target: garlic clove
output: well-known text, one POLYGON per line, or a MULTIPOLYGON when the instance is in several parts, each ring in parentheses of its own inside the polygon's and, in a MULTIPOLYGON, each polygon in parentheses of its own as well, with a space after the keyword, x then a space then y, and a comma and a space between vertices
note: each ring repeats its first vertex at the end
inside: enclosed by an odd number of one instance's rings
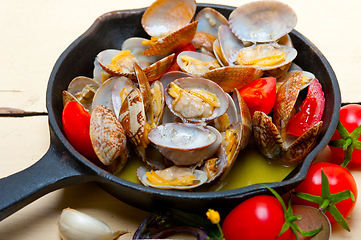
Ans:
POLYGON ((124 234, 129 232, 123 231, 112 231, 108 225, 102 221, 98 219, 86 214, 70 208, 65 208, 62 212, 58 219, 58 226, 60 235, 63 240, 111 240, 115 239, 124 234))

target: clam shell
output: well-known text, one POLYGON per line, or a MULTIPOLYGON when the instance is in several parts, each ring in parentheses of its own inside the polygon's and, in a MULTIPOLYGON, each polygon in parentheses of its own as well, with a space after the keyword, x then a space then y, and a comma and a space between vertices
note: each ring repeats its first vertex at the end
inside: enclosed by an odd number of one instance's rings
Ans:
POLYGON ((196 9, 196 0, 157 0, 148 7, 142 16, 141 23, 144 29, 150 36, 157 37, 163 37, 180 29, 190 23, 194 16, 196 9))
POLYGON ((123 102, 120 95, 122 90, 125 88, 135 88, 134 84, 133 83, 129 78, 125 77, 114 77, 112 78, 116 79, 113 85, 111 92, 113 109, 116 116, 119 116, 120 109, 123 103, 123 102))
POLYGON ((263 72, 262 70, 251 67, 238 65, 239 66, 231 66, 223 67, 206 72, 202 75, 203 77, 211 80, 216 83, 226 92, 233 92, 234 88, 239 89, 251 82, 262 76, 263 72))
POLYGON ((90 121, 90 126, 89 130, 90 134, 90 138, 95 152, 101 162, 105 165, 110 165, 114 161, 125 151, 127 142, 125 134, 122 126, 112 111, 103 105, 99 105, 93 109, 90 121))
POLYGON ((297 71, 299 72, 292 73, 287 79, 280 87, 277 92, 276 97, 274 108, 273 120, 275 125, 281 134, 284 141, 286 137, 286 126, 289 120, 300 91, 300 88, 302 83, 303 75, 301 71, 297 71))
POLYGON ((95 95, 94 95, 92 107, 93 109, 97 106, 99 105, 103 105, 112 110, 113 112, 114 110, 112 96, 112 90, 115 83, 118 79, 118 77, 112 77, 108 79, 99 87, 99 88, 95 95))
POLYGON ((218 36, 219 45, 221 50, 222 56, 219 56, 220 59, 224 59, 226 67, 227 66, 231 66, 235 65, 234 63, 240 50, 241 49, 245 47, 243 43, 234 35, 229 27, 230 26, 223 25, 219 27, 218 36))
POLYGON ((272 123, 272 119, 263 112, 257 110, 252 117, 253 131, 256 145, 262 154, 267 157, 271 159, 277 159, 281 158, 286 150, 281 136, 278 131, 277 127, 272 123))
POLYGON ((288 147, 286 151, 283 155, 281 159, 283 162, 288 163, 296 163, 302 161, 309 153, 312 150, 316 143, 318 139, 319 134, 320 134, 323 123, 321 120, 320 122, 316 124, 309 129, 303 134, 299 137, 288 147))
MULTIPOLYGON (((268 44, 263 44, 253 45, 249 47, 243 48, 242 51, 253 51, 258 52, 255 49, 262 47, 267 48, 273 48, 278 49, 285 52, 286 56, 286 58, 282 61, 278 63, 273 65, 259 66, 253 66, 263 71, 267 71, 275 69, 280 68, 290 63, 295 59, 297 55, 297 51, 295 48, 289 47, 286 46, 273 43, 270 44, 266 43, 268 44)), ((269 50, 264 50, 267 51, 269 50)), ((254 65, 249 65, 252 66, 254 65)))
POLYGON ((212 8, 206 7, 207 8, 203 8, 200 12, 199 11, 194 20, 199 22, 198 23, 197 31, 208 33, 216 37, 218 36, 218 30, 219 26, 223 25, 227 25, 228 27, 228 21, 221 13, 216 10, 212 8))
POLYGON ((147 45, 141 43, 144 41, 146 41, 149 39, 137 37, 132 37, 125 40, 122 45, 122 50, 127 50, 131 51, 131 54, 136 58, 138 62, 140 67, 143 69, 147 67, 165 57, 167 57, 163 55, 161 56, 149 56, 142 54, 151 46, 147 45))
POLYGON ((182 48, 186 47, 193 39, 196 33, 197 26, 198 22, 197 21, 191 23, 180 29, 176 31, 171 33, 160 39, 150 47, 144 52, 144 55, 150 55, 148 56, 157 55, 155 56, 163 55, 167 55, 173 53, 182 48))
POLYGON ((216 134, 210 129, 198 125, 186 123, 167 123, 156 127, 151 130, 148 135, 148 139, 154 144, 155 144, 163 156, 171 161, 176 165, 191 165, 196 164, 208 158, 214 154, 220 145, 220 141, 218 139, 216 134))
POLYGON ((180 78, 172 81, 180 87, 184 89, 202 89, 210 92, 217 96, 220 101, 221 105, 219 108, 215 108, 211 116, 195 118, 187 118, 182 115, 174 110, 172 102, 173 102, 173 98, 168 94, 169 83, 166 88, 165 95, 165 100, 168 107, 173 114, 179 117, 184 121, 199 122, 207 122, 212 120, 220 116, 226 112, 229 106, 229 100, 226 94, 220 86, 209 80, 204 78, 194 77, 188 77, 184 78, 180 78))
POLYGON ((237 89, 234 89, 232 97, 237 111, 238 116, 238 120, 240 123, 240 150, 243 150, 248 144, 252 135, 252 117, 250 113, 249 109, 245 101, 238 91, 237 89))
POLYGON ((92 108, 93 100, 95 94, 100 86, 100 84, 94 80, 90 78, 82 76, 78 76, 80 77, 75 77, 69 84, 66 92, 63 93, 63 100, 64 106, 67 101, 71 100, 75 100, 82 104, 87 111, 91 112, 92 108))
POLYGON ((131 143, 132 143, 136 146, 144 144, 145 136, 145 123, 146 119, 142 97, 139 88, 134 88, 128 95, 123 103, 119 113, 119 120, 122 125, 127 136, 131 143))
POLYGON ((101 51, 96 57, 96 59, 99 64, 103 69, 105 71, 111 75, 114 76, 124 76, 129 78, 134 79, 135 76, 133 68, 133 62, 137 61, 135 57, 130 61, 131 63, 124 68, 124 71, 116 71, 108 67, 107 65, 110 64, 113 57, 120 53, 120 50, 114 49, 108 49, 101 51))
POLYGON ((295 12, 291 7, 284 3, 276 1, 256 1, 247 3, 237 8, 230 14, 229 19, 230 27, 235 35, 243 41, 258 42, 273 42, 290 32, 296 26, 297 20, 297 16, 295 12))
MULTIPOLYGON (((194 169, 193 174, 198 181, 195 184, 186 186, 179 186, 163 185, 159 185, 153 184, 149 182, 146 173, 148 171, 145 167, 141 167, 137 169, 137 175, 139 180, 146 186, 162 189, 169 189, 186 190, 194 188, 200 186, 206 182, 207 178, 206 174, 203 171, 199 170, 195 170, 194 169)), ((188 168, 173 166, 172 167, 159 171, 170 171, 169 175, 174 174, 178 174, 175 172, 179 171, 183 171, 190 172, 192 171, 188 168)), ((178 173, 181 174, 183 173, 178 173)))
POLYGON ((177 57, 177 63, 182 70, 195 76, 201 77, 203 74, 209 71, 216 66, 218 66, 219 67, 217 59, 207 54, 191 51, 182 51, 177 57), (195 67, 193 63, 191 63, 187 64, 182 58, 184 57, 187 56, 195 59, 203 63, 202 67, 202 69, 198 63, 195 67), (207 64, 207 62, 217 63, 215 64, 217 65, 211 64, 207 64))

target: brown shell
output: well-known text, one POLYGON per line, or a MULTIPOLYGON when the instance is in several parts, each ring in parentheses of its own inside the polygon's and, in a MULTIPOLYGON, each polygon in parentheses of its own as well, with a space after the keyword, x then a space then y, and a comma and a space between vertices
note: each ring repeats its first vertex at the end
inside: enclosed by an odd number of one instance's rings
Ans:
POLYGON ((143 100, 139 89, 135 88, 128 95, 124 101, 120 110, 119 116, 119 120, 123 127, 127 137, 135 146, 141 144, 145 133, 145 123, 146 119, 145 114, 143 100))
POLYGON ((207 72, 202 75, 202 77, 209 79, 215 82, 222 87, 225 92, 233 92, 234 88, 239 89, 251 82, 262 76, 263 71, 252 67, 240 66, 226 66, 228 67, 223 67, 212 70, 207 72))
POLYGON ((171 66, 172 65, 175 54, 172 54, 168 56, 143 69, 144 72, 147 77, 149 82, 153 82, 163 76, 166 72, 171 66))
POLYGON ((142 96, 145 112, 147 112, 151 104, 151 100, 152 98, 151 94, 150 85, 148 79, 146 75, 139 65, 136 63, 134 63, 134 68, 138 82, 140 91, 142 96))
POLYGON ((280 87, 277 92, 276 99, 274 107, 274 111, 273 118, 274 122, 282 137, 284 141, 286 137, 286 126, 289 120, 300 91, 301 86, 303 77, 302 71, 298 72, 285 74, 287 75, 283 76, 287 78, 287 79, 280 87))
POLYGON ((122 126, 115 116, 111 110, 106 107, 102 105, 98 105, 93 109, 90 121, 90 136, 91 140, 94 150, 98 157, 101 162, 105 165, 109 165, 119 157, 126 148, 126 137, 122 126))
POLYGON ((177 50, 182 48, 186 46, 191 42, 194 37, 195 36, 198 22, 196 21, 195 21, 176 31, 166 36, 157 42, 145 51, 143 52, 145 53, 142 54, 151 56, 154 55, 158 56, 161 55, 168 55, 175 52, 177 50))
POLYGON ((302 161, 309 153, 312 149, 316 143, 319 135, 320 134, 323 123, 321 120, 320 122, 316 124, 313 126, 293 142, 287 149, 287 150, 282 157, 281 160, 285 162, 286 163, 293 163, 302 161))
POLYGON ((232 97, 237 109, 238 115, 238 120, 241 124, 240 129, 240 136, 241 134, 240 143, 240 150, 243 150, 247 145, 248 144, 252 134, 252 117, 250 113, 249 109, 245 101, 237 89, 234 89, 232 97))
POLYGON ((252 119, 254 136, 256 145, 263 155, 271 159, 279 159, 285 152, 283 140, 274 124, 272 123, 272 119, 263 112, 257 110, 254 114, 252 119))

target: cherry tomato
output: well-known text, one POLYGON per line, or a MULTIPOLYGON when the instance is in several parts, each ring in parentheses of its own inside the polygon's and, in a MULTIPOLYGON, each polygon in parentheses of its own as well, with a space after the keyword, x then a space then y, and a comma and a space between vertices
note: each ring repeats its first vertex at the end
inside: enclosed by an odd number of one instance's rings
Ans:
POLYGON ((266 114, 269 114, 273 107, 275 103, 276 97, 276 78, 272 77, 266 77, 260 78, 255 80, 241 88, 239 92, 244 99, 246 103, 250 110, 252 116, 255 111, 262 111, 266 114))
POLYGON ((230 240, 246 239, 249 240, 265 240, 263 239, 272 240, 272 239, 287 240, 296 239, 291 229, 286 230, 280 237, 277 237, 281 230, 285 220, 283 209, 281 204, 276 197, 266 195, 260 195, 248 199, 241 203, 230 212, 226 217, 222 225, 222 230, 225 239, 230 240))
POLYGON ((308 92, 306 98, 301 105, 301 110, 292 117, 289 121, 287 125, 287 131, 291 134, 295 136, 300 136, 310 128, 321 120, 323 113, 325 101, 324 95, 321 84, 319 83, 317 79, 313 79, 308 88, 308 92))
MULTIPOLYGON (((319 163, 312 164, 309 169, 305 179, 295 188, 295 192, 300 192, 309 194, 317 196, 321 196, 321 168, 327 177, 329 181, 329 188, 331 195, 342 191, 349 190, 353 193, 355 197, 355 201, 352 201, 350 197, 335 204, 335 206, 345 219, 352 211, 355 205, 357 198, 357 187, 355 179, 352 175, 347 169, 336 164, 325 162, 317 162, 319 163)), ((298 197, 293 198, 294 204, 301 205, 306 205, 314 207, 319 209, 319 204, 302 199, 298 197)), ((326 212, 326 216, 329 218, 330 222, 336 222, 329 212, 326 212)))
POLYGON ((174 71, 181 71, 181 70, 176 61, 177 57, 181 52, 186 51, 196 51, 194 45, 190 43, 190 44, 183 48, 175 52, 175 54, 172 65, 171 66, 167 71, 167 72, 174 71))
POLYGON ((85 156, 91 158, 97 158, 91 143, 89 131, 90 122, 91 114, 85 110, 83 106, 79 103, 75 101, 69 101, 64 107, 62 115, 62 122, 64 131, 66 136, 68 140, 72 145, 75 149, 85 156))
MULTIPOLYGON (((361 126, 361 105, 355 104, 351 104, 341 107, 339 116, 339 120, 349 133, 353 132, 360 124, 361 126)), ((352 154, 351 158, 350 163, 359 164, 361 164, 361 150, 354 148, 352 154)), ((342 163, 342 162, 344 158, 345 151, 341 148, 332 147, 330 146, 332 153, 336 155, 340 160, 341 161, 336 163, 342 163)), ((336 140, 341 138, 341 137, 338 131, 336 130, 331 140, 336 140)), ((356 137, 358 136, 354 137, 360 141, 361 141, 361 136, 356 137)))

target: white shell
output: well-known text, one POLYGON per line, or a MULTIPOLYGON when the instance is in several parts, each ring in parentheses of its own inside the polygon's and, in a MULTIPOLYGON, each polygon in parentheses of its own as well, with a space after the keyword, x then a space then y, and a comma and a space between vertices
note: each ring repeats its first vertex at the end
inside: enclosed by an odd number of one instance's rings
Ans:
POLYGON ((185 72, 189 73, 195 76, 201 76, 206 72, 210 71, 212 69, 208 69, 206 63, 207 62, 213 61, 217 61, 217 66, 218 64, 218 63, 217 59, 207 54, 202 53, 198 52, 190 51, 182 51, 177 57, 177 63, 181 69, 185 72), (188 68, 186 67, 184 62, 181 58, 185 56, 188 56, 197 60, 204 62, 204 66, 202 69, 196 68, 191 68, 193 67, 188 68))
POLYGON ((229 25, 227 19, 220 13, 214 9, 212 8, 207 7, 203 9, 195 16, 195 21, 198 21, 197 31, 208 33, 216 37, 218 36, 218 30, 219 26, 224 25, 229 25))
POLYGON ((229 106, 229 99, 226 94, 220 86, 214 82, 210 80, 204 78, 194 77, 187 77, 185 78, 180 78, 173 81, 173 83, 177 84, 179 87, 189 89, 203 89, 210 92, 214 94, 219 98, 221 105, 219 108, 215 108, 212 115, 208 117, 196 118, 187 118, 183 116, 179 113, 174 110, 172 102, 173 98, 168 94, 169 83, 166 88, 165 95, 165 100, 168 107, 176 116, 180 117, 183 121, 200 122, 207 122, 216 118, 220 116, 226 112, 229 106))
POLYGON ((235 61, 240 50, 245 47, 241 41, 234 35, 229 27, 225 25, 221 26, 220 26, 218 34, 219 47, 221 48, 221 52, 223 55, 223 59, 224 59, 227 66, 231 66, 235 65, 234 62, 235 61))
POLYGON ((111 90, 112 104, 114 112, 116 116, 119 116, 119 114, 122 103, 120 95, 121 91, 126 87, 136 88, 132 82, 129 78, 125 77, 113 77, 115 82, 114 83, 111 90))
POLYGON ((157 126, 149 132, 148 139, 157 146, 162 155, 177 165, 192 165, 208 158, 214 154, 220 145, 216 133, 208 128, 193 124, 185 123, 168 123, 166 124, 157 126))
POLYGON ((256 1, 247 3, 237 8, 230 14, 229 21, 230 27, 236 36, 243 41, 258 42, 273 42, 290 32, 296 26, 297 20, 297 16, 295 12, 291 7, 284 3, 276 1, 256 1))
POLYGON ((191 21, 194 16, 196 8, 196 4, 195 0, 157 0, 150 6, 147 9, 142 16, 141 23, 144 29, 150 36, 157 37, 163 37, 175 31, 180 29, 185 26, 191 21))
POLYGON ((112 100, 112 89, 114 84, 118 79, 118 77, 112 77, 107 80, 100 86, 98 90, 94 96, 93 100, 92 109, 99 105, 103 105, 110 109, 114 112, 114 110, 112 100))
MULTIPOLYGON (((195 188, 205 183, 207 179, 206 175, 203 171, 199 170, 194 170, 193 174, 198 181, 197 183, 192 185, 186 186, 181 186, 161 185, 156 185, 149 182, 147 177, 146 172, 148 172, 147 168, 143 167, 139 167, 137 170, 137 175, 139 180, 146 186, 162 189, 170 189, 185 190, 195 188)), ((184 171, 191 171, 187 168, 174 166, 171 167, 165 170, 174 171, 176 171, 180 169, 184 171)), ((163 170, 161 170, 161 171, 165 171, 163 170)))

